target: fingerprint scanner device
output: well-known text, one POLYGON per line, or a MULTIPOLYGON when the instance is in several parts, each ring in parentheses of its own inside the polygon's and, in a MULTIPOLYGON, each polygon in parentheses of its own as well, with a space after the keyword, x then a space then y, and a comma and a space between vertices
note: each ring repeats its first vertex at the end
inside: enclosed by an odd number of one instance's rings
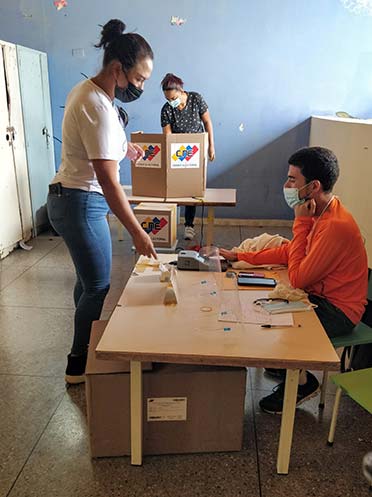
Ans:
POLYGON ((209 270, 208 258, 201 256, 197 251, 189 250, 183 250, 178 253, 177 269, 182 270, 207 271, 209 270))
MULTIPOLYGON (((211 271, 216 270, 216 260, 212 257, 201 256, 197 251, 189 250, 183 250, 178 253, 177 269, 182 270, 207 271, 211 271)), ((227 261, 223 260, 220 260, 221 271, 226 271, 228 266, 227 261)))

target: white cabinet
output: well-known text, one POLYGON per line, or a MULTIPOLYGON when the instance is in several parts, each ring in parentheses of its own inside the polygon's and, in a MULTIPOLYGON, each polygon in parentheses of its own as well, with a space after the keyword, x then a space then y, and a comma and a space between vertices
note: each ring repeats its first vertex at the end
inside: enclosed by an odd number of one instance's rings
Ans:
POLYGON ((32 234, 36 235, 48 223, 46 212, 46 200, 48 184, 54 173, 54 157, 49 88, 46 54, 33 50, 0 41, 0 259, 4 257, 22 240, 28 240, 32 234))
POLYGON ((365 239, 370 268, 372 264, 372 120, 344 119, 335 117, 313 116, 311 120, 310 146, 322 146, 331 149, 337 156, 340 168, 340 176, 335 186, 335 192, 348 210, 352 213, 358 224, 365 239))
POLYGON ((53 136, 47 58, 47 54, 31 49, 17 45, 17 51, 19 78, 20 85, 28 169, 32 208, 33 228, 35 236, 49 224, 45 205, 48 191, 48 185, 55 174, 53 136))
POLYGON ((5 257, 17 244, 21 240, 30 238, 32 225, 31 203, 28 176, 28 172, 24 142, 23 123, 18 79, 16 46, 0 42, 0 258, 5 257))

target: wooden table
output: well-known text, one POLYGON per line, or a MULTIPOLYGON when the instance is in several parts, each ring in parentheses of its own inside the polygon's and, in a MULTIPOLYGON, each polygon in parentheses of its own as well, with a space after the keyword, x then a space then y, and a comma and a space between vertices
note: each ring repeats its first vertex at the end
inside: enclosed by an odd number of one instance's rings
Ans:
MULTIPOLYGON (((177 271, 177 278, 181 299, 176 306, 166 306, 162 304, 165 288, 159 281, 159 275, 154 271, 147 274, 132 275, 111 317, 96 351, 97 357, 101 359, 126 359, 131 361, 131 462, 135 465, 142 465, 142 382, 141 361, 151 361, 175 363, 282 368, 287 368, 283 411, 281 423, 277 461, 277 473, 288 474, 296 404, 299 370, 303 368, 316 370, 335 369, 339 366, 339 359, 314 311, 294 314, 295 327, 264 329, 258 325, 248 324, 222 323, 217 321, 218 314, 201 312, 200 286, 206 277, 210 278, 212 273, 185 271, 177 271), (224 332, 225 325, 229 325, 229 332, 224 332)), ((162 261, 174 260, 176 255, 159 255, 162 261)), ((223 272, 218 277, 221 285, 227 280, 223 272)), ((136 274, 144 267, 136 265, 136 274)))
MULTIPOLYGON (((214 208, 217 206, 228 206, 232 207, 236 205, 236 189, 221 189, 207 188, 203 197, 182 197, 176 198, 136 196, 132 196, 132 187, 127 185, 123 185, 123 189, 126 194, 130 204, 138 204, 143 202, 152 203, 173 203, 185 206, 191 205, 207 207, 207 223, 206 244, 210 246, 213 242, 214 216, 214 208)), ((123 240, 123 225, 118 221, 118 240, 123 240)))

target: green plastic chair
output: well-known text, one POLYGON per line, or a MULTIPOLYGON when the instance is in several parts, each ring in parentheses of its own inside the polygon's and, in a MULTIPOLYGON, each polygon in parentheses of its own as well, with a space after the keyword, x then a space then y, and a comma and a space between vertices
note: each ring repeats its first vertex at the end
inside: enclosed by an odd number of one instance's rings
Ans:
POLYGON ((372 415, 372 368, 368 368, 335 375, 331 379, 337 386, 337 388, 329 434, 327 444, 331 446, 333 445, 340 401, 342 392, 346 393, 351 398, 372 415))
MULTIPOLYGON (((347 355, 352 356, 354 347, 358 345, 368 344, 372 343, 372 327, 371 327, 362 322, 358 323, 350 334, 341 336, 340 337, 330 338, 332 343, 335 348, 343 348, 343 351, 341 359, 341 373, 345 372, 346 369, 345 364, 347 355)), ((323 377, 322 381, 319 408, 324 408, 325 402, 325 397, 328 378, 328 372, 326 369, 323 373, 323 377)), ((369 278, 368 293, 368 306, 372 304, 372 272, 369 268, 368 280, 369 278)))

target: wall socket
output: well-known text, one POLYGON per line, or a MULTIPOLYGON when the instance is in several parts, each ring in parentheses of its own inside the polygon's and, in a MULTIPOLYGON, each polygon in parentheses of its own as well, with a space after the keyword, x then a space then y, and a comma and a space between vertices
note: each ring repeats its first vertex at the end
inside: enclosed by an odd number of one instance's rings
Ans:
POLYGON ((74 48, 76 49, 72 49, 72 56, 75 57, 85 57, 85 52, 84 48, 74 48))

